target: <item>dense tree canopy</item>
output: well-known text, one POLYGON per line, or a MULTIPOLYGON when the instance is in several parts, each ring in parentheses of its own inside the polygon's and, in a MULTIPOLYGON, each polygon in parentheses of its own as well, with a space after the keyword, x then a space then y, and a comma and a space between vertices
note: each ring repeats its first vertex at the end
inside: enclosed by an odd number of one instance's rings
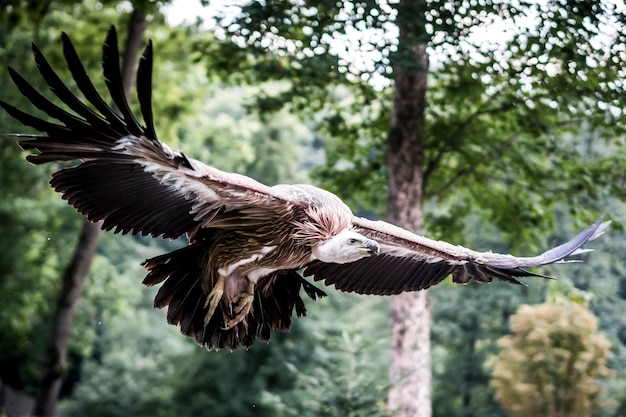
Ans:
POLYGON ((390 97, 379 89, 395 77, 391 70, 395 62, 410 63, 410 51, 399 51, 393 21, 411 21, 423 27, 421 42, 427 45, 431 63, 431 80, 428 92, 425 176, 425 195, 445 207, 448 214, 430 211, 429 228, 450 234, 471 206, 497 222, 497 227, 519 237, 523 226, 548 225, 555 220, 548 208, 557 200, 579 207, 590 206, 592 194, 603 193, 622 195, 623 191, 609 174, 624 165, 622 156, 609 150, 621 144, 624 122, 624 32, 621 28, 625 12, 612 2, 486 2, 456 1, 428 2, 423 9, 409 9, 385 3, 347 2, 339 4, 313 1, 297 5, 287 2, 249 3, 234 18, 230 12, 219 22, 231 42, 200 50, 216 62, 209 70, 238 81, 256 82, 271 79, 293 80, 290 89, 273 94, 269 91, 259 97, 259 107, 270 110, 290 102, 294 108, 326 109, 321 127, 329 132, 327 165, 317 174, 345 197, 353 197, 356 206, 372 202, 361 193, 364 189, 385 187, 384 140, 389 121, 390 97), (586 130, 599 146, 585 149, 561 133, 586 130), (337 85, 348 86, 355 94, 348 100, 336 100, 337 85))

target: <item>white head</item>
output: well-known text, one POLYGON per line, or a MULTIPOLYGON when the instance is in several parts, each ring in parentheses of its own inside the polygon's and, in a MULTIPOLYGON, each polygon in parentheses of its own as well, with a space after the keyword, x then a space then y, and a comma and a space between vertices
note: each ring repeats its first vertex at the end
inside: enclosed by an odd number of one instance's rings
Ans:
POLYGON ((353 262, 365 257, 378 255, 380 251, 377 241, 371 240, 360 234, 350 230, 345 230, 329 239, 321 242, 312 248, 312 252, 315 259, 329 263, 336 263, 340 264, 353 262))

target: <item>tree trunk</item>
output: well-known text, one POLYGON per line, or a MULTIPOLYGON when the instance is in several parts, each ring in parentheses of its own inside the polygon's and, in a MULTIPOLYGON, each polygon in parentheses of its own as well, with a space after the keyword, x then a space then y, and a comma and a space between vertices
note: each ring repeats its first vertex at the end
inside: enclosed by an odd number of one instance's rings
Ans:
MULTIPOLYGON (((51 417, 56 415, 56 406, 67 368, 66 358, 77 301, 84 283, 88 275, 91 262, 96 252, 101 234, 100 223, 92 223, 85 220, 71 260, 62 275, 62 283, 51 325, 51 329, 42 372, 42 377, 34 408, 33 415, 41 417, 51 417)), ((128 36, 123 58, 122 73, 126 96, 130 97, 131 87, 134 83, 134 64, 138 59, 141 43, 146 26, 146 14, 134 9, 129 23, 128 36)))
MULTIPOLYGON (((388 139, 388 178, 387 219, 394 224, 419 233, 422 225, 424 148, 424 128, 428 66, 423 27, 425 0, 402 0, 398 7, 398 22, 400 31, 399 53, 394 66, 395 81, 394 102, 388 139)), ((388 395, 388 408, 395 417, 430 417, 432 413, 430 397, 431 379, 430 344, 430 313, 427 292, 421 291, 394 296, 391 302, 391 323, 392 353, 390 374, 392 387, 388 395)))
POLYGON ((50 338, 47 347, 42 378, 37 396, 33 414, 37 416, 48 417, 56 415, 56 405, 58 397, 67 368, 66 358, 68 345, 74 317, 76 304, 82 287, 88 274, 91 261, 96 251, 100 239, 101 231, 98 224, 85 221, 72 258, 62 276, 62 285, 58 297, 56 307, 52 321, 50 338))

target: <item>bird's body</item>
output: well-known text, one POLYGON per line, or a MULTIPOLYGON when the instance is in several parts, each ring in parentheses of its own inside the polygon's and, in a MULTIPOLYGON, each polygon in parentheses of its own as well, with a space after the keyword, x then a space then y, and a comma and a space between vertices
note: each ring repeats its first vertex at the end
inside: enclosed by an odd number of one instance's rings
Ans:
POLYGON ((139 124, 125 99, 120 73, 116 34, 112 27, 103 48, 103 71, 111 98, 119 113, 105 102, 91 83, 68 37, 63 33, 64 55, 76 85, 90 106, 86 105, 67 88, 33 44, 33 50, 40 73, 53 92, 73 113, 67 112, 41 95, 12 68, 9 72, 20 91, 38 108, 62 123, 56 124, 31 115, 0 101, 0 106, 19 121, 44 133, 40 135, 18 135, 20 146, 39 152, 26 158, 34 164, 75 161, 76 165, 54 172, 50 183, 66 200, 91 221, 101 221, 105 230, 170 238, 186 235, 190 245, 176 251, 146 260, 146 285, 162 284, 155 299, 155 307, 168 307, 167 321, 180 327, 181 331, 209 349, 249 347, 257 337, 267 342, 271 330, 289 330, 293 309, 299 317, 306 312, 300 293, 301 288, 312 299, 324 296, 324 292, 306 280, 308 276, 340 290, 366 294, 389 295, 425 289, 440 282, 449 274, 456 283, 485 282, 497 279, 519 284, 517 277, 538 275, 525 269, 561 262, 571 255, 583 252, 580 246, 601 235, 608 223, 598 222, 567 242, 536 257, 522 258, 488 252, 479 252, 424 237, 382 221, 372 221, 354 216, 348 207, 334 194, 310 185, 264 185, 246 176, 222 171, 173 150, 156 138, 151 106, 152 44, 148 44, 138 68, 137 93, 145 125, 139 124))

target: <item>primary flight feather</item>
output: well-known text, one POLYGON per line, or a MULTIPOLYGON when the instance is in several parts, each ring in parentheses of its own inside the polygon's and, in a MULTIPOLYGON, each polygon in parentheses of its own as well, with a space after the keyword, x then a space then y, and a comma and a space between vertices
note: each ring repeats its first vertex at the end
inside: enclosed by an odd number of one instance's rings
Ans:
POLYGON ((336 195, 311 185, 277 185, 269 187, 243 175, 225 172, 193 159, 157 140, 151 106, 152 42, 147 43, 137 71, 137 93, 144 125, 134 117, 124 96, 115 28, 109 30, 103 48, 103 71, 113 107, 103 99, 92 84, 68 36, 62 35, 63 51, 70 72, 85 101, 77 98, 57 75, 34 44, 33 51, 39 71, 53 93, 74 113, 66 111, 43 96, 10 67, 9 74, 20 91, 39 109, 60 123, 53 123, 24 112, 0 100, 0 105, 15 119, 44 133, 40 135, 18 134, 20 147, 37 151, 26 158, 34 164, 74 161, 78 164, 55 172, 49 184, 90 221, 102 221, 102 229, 174 239, 186 234, 190 244, 182 249, 144 261, 148 273, 143 284, 161 286, 155 298, 155 307, 167 307, 167 322, 180 326, 181 331, 209 349, 250 347, 256 338, 267 341, 271 330, 289 330, 294 308, 298 317, 306 313, 300 290, 314 300, 326 294, 303 277, 335 286, 339 290, 367 294, 388 295, 425 289, 442 281, 449 274, 456 283, 487 282, 497 279, 519 284, 518 277, 538 275, 525 269, 565 261, 567 257, 585 251, 580 247, 603 233, 609 222, 598 222, 564 244, 535 257, 524 258, 473 250, 420 236, 390 224, 356 217, 336 195))

